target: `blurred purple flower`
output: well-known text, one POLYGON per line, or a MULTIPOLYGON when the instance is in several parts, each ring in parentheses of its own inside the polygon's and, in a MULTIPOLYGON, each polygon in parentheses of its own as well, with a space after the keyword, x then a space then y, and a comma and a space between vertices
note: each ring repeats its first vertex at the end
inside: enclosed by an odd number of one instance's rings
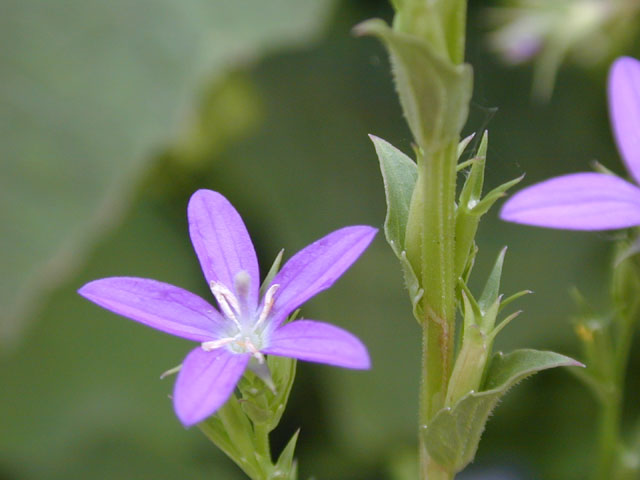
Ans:
POLYGON ((308 320, 300 320, 283 324, 287 317, 305 301, 330 286, 345 272, 367 247, 376 233, 376 229, 366 226, 353 226, 340 229, 316 241, 293 256, 274 277, 263 298, 259 298, 260 280, 256 253, 241 217, 225 197, 215 191, 199 190, 191 197, 188 207, 190 237, 206 279, 217 302, 219 310, 198 296, 175 286, 149 279, 125 277, 106 278, 88 283, 79 290, 80 295, 109 310, 159 330, 200 343, 184 360, 175 384, 173 398, 176 415, 185 426, 196 424, 211 415, 227 401, 251 360, 263 363, 265 353, 355 369, 370 368, 370 360, 365 346, 352 334, 329 324, 308 320))
POLYGON ((500 215, 503 220, 518 223, 551 228, 575 230, 608 230, 640 226, 640 151, 640 61, 627 57, 621 57, 612 64, 609 76, 608 93, 611 123, 618 149, 635 185, 611 174, 601 173, 580 173, 561 176, 528 187, 512 196, 503 206, 500 215))

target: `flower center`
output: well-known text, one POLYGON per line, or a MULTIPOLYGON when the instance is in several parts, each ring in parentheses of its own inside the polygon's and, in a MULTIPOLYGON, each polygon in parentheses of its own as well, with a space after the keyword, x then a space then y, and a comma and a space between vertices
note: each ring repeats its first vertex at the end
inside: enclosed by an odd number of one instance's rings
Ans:
POLYGON ((211 290, 225 318, 230 321, 227 331, 227 336, 219 339, 201 343, 202 350, 211 351, 226 346, 232 353, 249 353, 261 363, 265 360, 260 350, 263 346, 263 335, 266 321, 273 307, 275 294, 279 287, 278 283, 271 285, 265 294, 262 307, 258 311, 250 312, 248 299, 250 279, 246 272, 240 271, 234 278, 237 296, 225 285, 219 282, 212 281, 210 285, 211 290))

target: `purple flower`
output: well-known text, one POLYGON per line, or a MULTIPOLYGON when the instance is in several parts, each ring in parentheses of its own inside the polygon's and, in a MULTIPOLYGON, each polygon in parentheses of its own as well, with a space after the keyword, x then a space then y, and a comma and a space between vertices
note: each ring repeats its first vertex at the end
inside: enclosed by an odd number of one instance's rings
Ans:
POLYGON ((580 173, 560 176, 529 187, 517 193, 506 202, 500 213, 501 218, 507 221, 550 228, 576 230, 606 230, 640 226, 640 151, 640 62, 632 58, 623 57, 616 60, 610 69, 608 92, 611 122, 616 142, 627 169, 636 184, 631 183, 611 174, 599 173, 580 173))
POLYGON ((378 230, 367 226, 353 226, 340 229, 316 241, 293 256, 274 277, 263 298, 259 298, 260 278, 255 250, 241 217, 225 197, 215 191, 199 190, 191 197, 188 207, 190 237, 206 279, 217 302, 218 310, 198 296, 175 286, 149 279, 126 277, 105 278, 88 283, 79 290, 80 295, 109 310, 159 330, 201 343, 185 357, 175 384, 173 398, 176 414, 185 426, 196 424, 211 415, 227 401, 252 358, 263 363, 265 353, 355 369, 370 368, 370 360, 365 346, 352 334, 328 324, 306 319, 282 324, 294 310, 311 297, 330 286, 344 273, 369 245, 378 230))

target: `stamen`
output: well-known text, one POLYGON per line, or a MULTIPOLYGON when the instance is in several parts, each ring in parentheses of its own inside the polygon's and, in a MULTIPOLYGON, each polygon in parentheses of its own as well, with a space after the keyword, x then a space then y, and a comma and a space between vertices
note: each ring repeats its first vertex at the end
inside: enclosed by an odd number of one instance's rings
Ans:
POLYGON ((203 342, 200 347, 205 351, 208 352, 229 344, 235 341, 237 339, 234 337, 225 338, 211 341, 203 342))
POLYGON ((258 326, 265 321, 273 307, 275 294, 279 288, 279 284, 273 284, 268 289, 265 294, 264 301, 264 305, 259 317, 256 323, 254 328, 258 326))
POLYGON ((219 282, 211 281, 210 286, 211 290, 219 305, 226 317, 232 320, 238 328, 241 328, 238 317, 240 313, 240 306, 235 296, 226 286, 219 282))
POLYGON ((246 338, 245 337, 244 341, 238 341, 238 344, 247 350, 260 364, 264 363, 264 356, 253 344, 250 339, 246 338))

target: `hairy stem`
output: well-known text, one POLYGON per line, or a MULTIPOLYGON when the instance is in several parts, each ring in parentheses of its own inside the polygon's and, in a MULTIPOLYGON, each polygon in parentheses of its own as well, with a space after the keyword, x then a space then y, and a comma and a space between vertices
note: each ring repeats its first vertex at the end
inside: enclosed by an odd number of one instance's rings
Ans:
MULTIPOLYGON (((422 284, 425 292, 422 303, 424 315, 422 324, 423 336, 422 372, 419 415, 421 428, 429 423, 431 419, 444 405, 449 378, 451 373, 454 349, 455 315, 455 193, 457 150, 457 142, 453 142, 444 148, 429 155, 421 155, 418 160, 419 175, 418 179, 422 184, 424 195, 423 224, 421 252, 422 284)), ((425 446, 421 443, 420 447, 421 479, 428 480, 452 478, 451 473, 445 472, 428 457, 425 446)))

